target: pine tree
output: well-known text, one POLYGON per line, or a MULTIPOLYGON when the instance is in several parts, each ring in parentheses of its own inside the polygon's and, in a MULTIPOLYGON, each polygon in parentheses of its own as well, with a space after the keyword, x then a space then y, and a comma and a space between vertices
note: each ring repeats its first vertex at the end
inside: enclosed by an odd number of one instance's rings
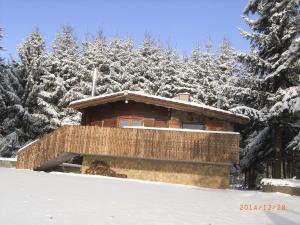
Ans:
POLYGON ((197 44, 195 48, 193 50, 191 54, 191 56, 189 62, 189 66, 188 66, 193 72, 194 73, 190 75, 195 79, 195 81, 198 83, 203 83, 203 79, 205 75, 205 70, 203 66, 201 61, 202 59, 202 53, 201 53, 199 44, 197 44))
POLYGON ((33 100, 37 92, 37 85, 41 82, 42 64, 45 54, 45 42, 38 29, 30 34, 22 44, 18 47, 18 51, 21 63, 20 62, 20 67, 22 71, 22 77, 25 83, 25 88, 23 98, 23 102, 26 107, 30 107, 33 104, 35 104, 33 100))
POLYGON ((62 78, 64 86, 64 96, 59 102, 59 107, 65 108, 71 101, 87 97, 90 92, 90 87, 89 83, 91 79, 90 74, 86 72, 80 62, 80 55, 78 51, 78 47, 76 37, 72 28, 68 26, 63 26, 57 34, 53 44, 53 54, 51 55, 52 59, 52 73, 57 77, 62 78))
POLYGON ((201 56, 200 65, 202 68, 203 72, 203 76, 200 82, 202 82, 200 84, 202 89, 200 93, 198 94, 198 98, 204 103, 208 105, 215 106, 217 106, 218 99, 217 90, 218 77, 215 68, 214 61, 214 57, 212 53, 212 43, 211 39, 208 39, 205 45, 205 49, 202 53, 201 56))
POLYGON ((45 42, 39 31, 33 31, 29 36, 19 47, 18 50, 20 59, 20 63, 19 68, 21 72, 21 76, 24 88, 24 92, 22 97, 22 101, 23 107, 29 112, 24 115, 24 125, 27 130, 28 138, 33 139, 52 130, 58 126, 52 126, 50 121, 53 116, 52 113, 56 114, 50 105, 51 104, 45 104, 45 102, 39 97, 43 88, 43 78, 45 75, 45 61, 47 57, 45 49, 45 42))
POLYGON ((179 62, 179 58, 177 54, 173 49, 169 48, 164 51, 163 59, 160 62, 159 66, 162 70, 162 75, 161 80, 157 80, 157 86, 160 86, 157 92, 158 95, 171 98, 175 97, 178 93, 183 91, 180 89, 185 88, 185 85, 182 87, 180 78, 179 69, 180 65, 179 62))
POLYGON ((105 85, 111 85, 107 90, 108 93, 113 92, 129 89, 133 89, 132 83, 134 71, 135 53, 133 47, 133 41, 128 38, 124 40, 118 39, 120 38, 116 38, 111 41, 108 51, 109 65, 110 70, 109 77, 107 75, 104 80, 106 80, 105 85))
POLYGON ((23 143, 27 141, 27 139, 23 125, 23 118, 26 111, 23 107, 21 99, 23 90, 23 88, 21 84, 21 80, 17 73, 17 63, 13 61, 7 65, 0 61, 0 125, 0 156, 9 157, 15 154, 17 150, 23 143))
POLYGON ((216 72, 217 77, 225 83, 227 78, 236 74, 237 66, 238 62, 237 61, 237 55, 236 51, 232 48, 230 41, 225 38, 224 38, 220 46, 215 58, 216 72))
POLYGON ((158 91, 159 87, 157 82, 162 76, 162 69, 160 66, 160 62, 163 58, 163 50, 160 43, 155 42, 155 41, 150 35, 146 35, 143 43, 139 46, 136 60, 135 65, 135 70, 133 80, 133 85, 136 90, 144 90, 149 93, 156 95, 158 91))
POLYGON ((295 80, 290 75, 290 67, 296 62, 300 55, 300 44, 299 31, 300 27, 299 20, 299 0, 250 0, 244 11, 246 15, 244 18, 246 22, 252 30, 251 32, 242 31, 242 35, 250 41, 254 50, 255 48, 256 58, 248 60, 257 63, 256 70, 262 78, 270 82, 272 91, 276 91, 280 87, 288 87, 299 81, 299 77, 295 80), (256 15, 257 19, 252 19, 248 16, 250 13, 256 15))
MULTIPOLYGON (((3 37, 3 28, 0 27, 0 42, 3 37)), ((4 47, 0 46, 0 51, 4 49, 2 48, 4 47)))
POLYGON ((120 77, 121 89, 124 90, 136 90, 133 85, 132 81, 134 76, 135 68, 135 64, 137 55, 134 46, 133 40, 130 38, 126 38, 123 43, 122 46, 122 54, 120 58, 121 58, 121 64, 123 68, 123 72, 120 77))
MULTIPOLYGON (((17 72, 17 63, 14 61, 6 64, 0 56, 0 126, 0 156, 9 157, 13 155, 22 144, 22 141, 24 144, 24 138, 26 139, 24 130, 22 128, 23 117, 25 110, 22 105, 21 96, 22 98, 23 89, 19 75, 17 72)), ((2 37, 2 29, 0 29, 0 41, 2 37)), ((0 51, 4 49, 0 46, 0 51)))
POLYGON ((241 161, 245 168, 255 169, 262 168, 265 159, 271 159, 275 162, 274 173, 278 179, 281 175, 281 169, 282 157, 291 157, 291 145, 294 152, 300 150, 294 143, 299 133, 300 106, 298 106, 300 98, 299 87, 300 81, 296 71, 299 71, 300 46, 299 37, 299 0, 279 0, 275 1, 267 0, 251 0, 248 4, 244 12, 246 15, 245 20, 249 25, 253 32, 248 32, 242 31, 242 35, 251 41, 252 46, 252 50, 250 54, 246 54, 242 58, 248 65, 247 71, 252 72, 255 78, 257 76, 264 79, 263 82, 259 81, 263 86, 259 91, 264 93, 263 102, 255 101, 259 111, 253 113, 255 110, 247 108, 243 109, 241 107, 237 110, 250 115, 253 118, 264 118, 263 122, 256 119, 245 134, 242 144, 243 153, 241 161), (282 146, 277 146, 274 140, 282 140, 282 146), (281 157, 278 158, 278 153, 273 150, 279 148, 281 157), (256 15, 256 20, 249 17, 250 13, 256 15), (284 129, 284 135, 280 130, 284 129), (258 117, 254 115, 264 115, 258 117))
MULTIPOLYGON (((110 70, 109 67, 109 62, 107 50, 107 46, 105 38, 102 32, 98 32, 95 38, 94 36, 91 41, 87 38, 86 39, 82 44, 83 47, 80 56, 81 56, 80 60, 80 64, 82 65, 84 69, 84 73, 88 73, 86 74, 90 76, 90 81, 92 81, 92 77, 91 75, 95 68, 98 70, 97 84, 95 92, 95 95, 103 94, 106 93, 105 82, 102 83, 104 77, 109 75, 110 70)), ((91 88, 92 90, 91 84, 88 88, 91 94, 91 88)))

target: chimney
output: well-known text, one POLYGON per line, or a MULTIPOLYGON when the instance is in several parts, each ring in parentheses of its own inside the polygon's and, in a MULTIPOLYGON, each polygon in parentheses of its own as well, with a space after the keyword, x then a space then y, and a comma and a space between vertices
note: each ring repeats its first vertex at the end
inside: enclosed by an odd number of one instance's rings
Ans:
POLYGON ((188 93, 179 93, 178 95, 178 99, 183 101, 187 101, 188 103, 190 96, 190 94, 188 93))
POLYGON ((93 72, 92 73, 92 88, 91 95, 93 98, 95 94, 96 84, 98 73, 96 72, 98 72, 96 68, 95 68, 93 72))
POLYGON ((217 96, 217 108, 220 108, 221 110, 222 105, 222 101, 221 96, 219 93, 217 96))

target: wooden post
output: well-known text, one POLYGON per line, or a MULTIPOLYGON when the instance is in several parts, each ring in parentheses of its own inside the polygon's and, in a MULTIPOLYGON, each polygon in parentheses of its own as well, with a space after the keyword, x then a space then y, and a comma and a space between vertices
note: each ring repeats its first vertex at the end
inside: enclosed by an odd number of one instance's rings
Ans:
POLYGON ((281 125, 277 125, 279 126, 276 126, 275 131, 274 149, 274 178, 280 179, 281 177, 282 179, 282 136, 283 128, 281 125))

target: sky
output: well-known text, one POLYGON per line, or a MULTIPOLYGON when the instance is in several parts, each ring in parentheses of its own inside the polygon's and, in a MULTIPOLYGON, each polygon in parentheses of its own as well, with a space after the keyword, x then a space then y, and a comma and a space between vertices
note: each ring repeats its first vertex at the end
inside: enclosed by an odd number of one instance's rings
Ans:
POLYGON ((55 33, 64 25, 68 25, 73 27, 76 33, 79 44, 84 38, 86 34, 94 34, 101 29, 108 39, 116 37, 125 38, 129 36, 135 41, 136 45, 140 44, 144 38, 146 33, 150 33, 152 37, 160 41, 166 46, 171 46, 177 49, 179 53, 183 53, 189 55, 193 48, 198 44, 203 47, 208 38, 211 38, 215 51, 225 36, 228 40, 229 39, 235 49, 245 52, 249 50, 249 41, 243 39, 239 32, 238 28, 248 29, 242 18, 242 12, 248 1, 249 0, 129 0, 33 0, 0 0, 0 25, 4 30, 4 36, 0 43, 6 50, 0 53, 3 58, 17 57, 17 46, 37 27, 44 37, 46 41, 47 48, 50 49, 52 43, 55 37, 55 33))

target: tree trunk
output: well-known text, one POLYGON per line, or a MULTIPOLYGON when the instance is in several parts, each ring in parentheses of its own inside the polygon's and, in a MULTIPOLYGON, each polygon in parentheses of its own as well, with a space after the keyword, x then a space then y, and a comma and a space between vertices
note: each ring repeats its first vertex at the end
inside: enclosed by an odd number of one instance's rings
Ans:
POLYGON ((248 189, 255 189, 256 187, 256 174, 255 167, 253 166, 248 169, 248 174, 247 179, 248 189))
POLYGON ((274 149, 274 175, 273 173, 274 178, 278 178, 278 179, 282 178, 282 141, 282 135, 283 127, 279 125, 280 126, 276 126, 275 131, 274 149))

